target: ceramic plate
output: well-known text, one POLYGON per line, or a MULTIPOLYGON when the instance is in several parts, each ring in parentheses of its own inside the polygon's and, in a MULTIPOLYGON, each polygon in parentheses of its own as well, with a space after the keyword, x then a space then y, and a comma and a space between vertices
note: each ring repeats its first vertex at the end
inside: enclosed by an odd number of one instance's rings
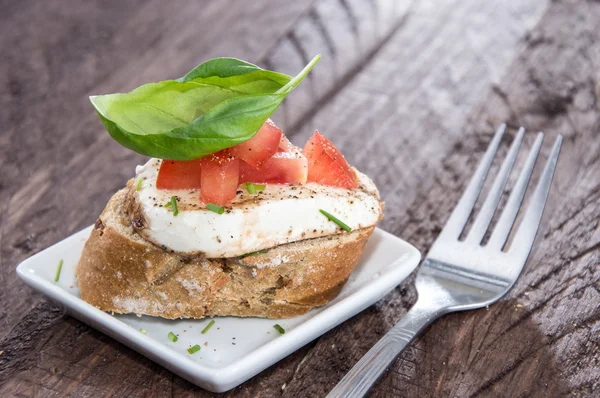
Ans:
POLYGON ((420 262, 420 253, 410 244, 380 229, 375 230, 365 249, 359 262, 339 296, 328 304, 299 317, 277 320, 254 318, 216 317, 214 325, 204 334, 200 333, 211 319, 191 320, 168 320, 146 316, 138 317, 134 315, 109 315, 81 300, 75 280, 74 270, 92 225, 24 261, 17 268, 18 275, 27 284, 65 307, 67 312, 74 317, 119 341, 191 382, 210 391, 223 392, 235 387, 296 350, 379 300, 408 276, 420 262), (57 266, 60 259, 64 261, 59 281, 54 282, 57 266), (202 350, 190 355, 187 348, 199 344, 202 350), (178 336, 178 341, 174 343, 167 338, 170 331, 178 336), (281 325, 286 333, 280 334, 274 327, 275 323, 281 325))

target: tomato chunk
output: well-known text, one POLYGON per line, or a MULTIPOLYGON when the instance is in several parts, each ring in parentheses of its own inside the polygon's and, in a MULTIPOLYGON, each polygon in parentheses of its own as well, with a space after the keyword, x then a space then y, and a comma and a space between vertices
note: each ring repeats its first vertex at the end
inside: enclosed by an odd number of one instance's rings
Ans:
POLYGON ((343 156, 337 148, 326 138, 317 131, 314 134, 304 147, 303 152, 308 160, 308 182, 315 182, 320 184, 345 188, 349 189, 358 187, 356 176, 343 156))
POLYGON ((222 206, 225 205, 235 197, 239 182, 239 178, 240 160, 231 155, 225 150, 224 150, 200 159, 202 168, 201 179, 201 192, 200 199, 205 203, 211 203, 222 206))
POLYGON ((282 134, 279 144, 278 148, 278 152, 291 152, 298 148, 293 145, 287 138, 286 136, 282 134))
POLYGON ((228 149, 230 153, 248 164, 256 168, 260 168, 277 150, 281 140, 282 134, 282 130, 278 128, 269 118, 251 139, 228 149))
POLYGON ((201 163, 199 159, 186 161, 162 160, 156 183, 156 187, 159 189, 175 190, 180 189, 198 189, 201 185, 201 163))
POLYGON ((307 172, 308 170, 306 157, 302 154, 299 148, 293 147, 296 149, 288 152, 277 152, 271 158, 266 161, 260 169, 256 169, 244 162, 240 162, 240 183, 248 182, 259 183, 292 184, 301 184, 307 182, 307 172))

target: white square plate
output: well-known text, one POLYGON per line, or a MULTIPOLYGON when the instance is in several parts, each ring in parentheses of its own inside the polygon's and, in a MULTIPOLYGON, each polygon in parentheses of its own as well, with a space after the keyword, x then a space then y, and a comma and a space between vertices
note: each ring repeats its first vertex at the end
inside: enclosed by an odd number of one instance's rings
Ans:
POLYGON ((253 318, 218 317, 210 330, 205 334, 200 333, 211 319, 191 320, 169 320, 146 316, 138 317, 134 315, 110 315, 82 301, 76 284, 74 271, 84 244, 91 231, 92 225, 24 261, 17 268, 18 275, 27 284, 65 307, 67 312, 76 318, 119 341, 191 382, 212 392, 224 392, 242 383, 301 347, 379 300, 408 276, 417 267, 421 256, 416 248, 404 241, 380 229, 375 230, 365 249, 359 262, 339 296, 326 305, 299 317, 277 320, 253 318), (60 258, 64 260, 59 282, 53 282, 60 258), (186 349, 198 343, 202 349, 191 356, 186 349), (170 331, 179 336, 178 342, 173 343, 167 338, 170 331), (285 329, 283 336, 272 327, 277 323, 285 329), (146 334, 141 333, 139 329, 144 329, 146 334))

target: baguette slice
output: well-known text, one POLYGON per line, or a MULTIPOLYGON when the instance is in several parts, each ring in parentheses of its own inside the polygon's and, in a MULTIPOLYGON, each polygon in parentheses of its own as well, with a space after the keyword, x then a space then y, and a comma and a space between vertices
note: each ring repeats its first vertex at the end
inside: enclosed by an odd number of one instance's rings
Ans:
POLYGON ((147 241, 134 230, 126 213, 128 202, 128 188, 123 188, 112 197, 97 222, 85 246, 76 270, 82 298, 105 312, 142 314, 172 319, 179 318, 200 318, 208 316, 227 316, 285 318, 303 314, 315 307, 324 305, 337 296, 356 264, 368 239, 373 231, 374 226, 326 237, 304 240, 275 247, 268 252, 244 257, 209 259, 167 251, 147 241))

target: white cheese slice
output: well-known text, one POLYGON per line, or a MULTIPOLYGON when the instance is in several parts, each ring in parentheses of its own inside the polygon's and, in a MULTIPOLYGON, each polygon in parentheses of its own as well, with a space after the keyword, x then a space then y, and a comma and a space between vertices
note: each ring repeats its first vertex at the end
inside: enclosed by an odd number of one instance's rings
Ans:
POLYGON ((365 228, 376 224, 381 216, 382 210, 378 192, 373 182, 365 175, 355 170, 359 183, 359 188, 350 190, 311 183, 293 186, 276 184, 266 184, 266 189, 259 193, 249 194, 242 184, 239 188, 237 196, 221 215, 207 210, 201 202, 199 190, 160 190, 155 187, 161 160, 152 159, 144 165, 136 167, 136 178, 142 178, 141 189, 134 192, 134 198, 141 206, 147 225, 139 232, 149 240, 174 251, 188 253, 203 253, 209 258, 234 257, 291 242, 341 233, 340 227, 320 213, 319 208, 327 211, 354 229, 365 228), (171 196, 178 196, 178 215, 174 217, 172 209, 163 207, 170 201, 171 196))

